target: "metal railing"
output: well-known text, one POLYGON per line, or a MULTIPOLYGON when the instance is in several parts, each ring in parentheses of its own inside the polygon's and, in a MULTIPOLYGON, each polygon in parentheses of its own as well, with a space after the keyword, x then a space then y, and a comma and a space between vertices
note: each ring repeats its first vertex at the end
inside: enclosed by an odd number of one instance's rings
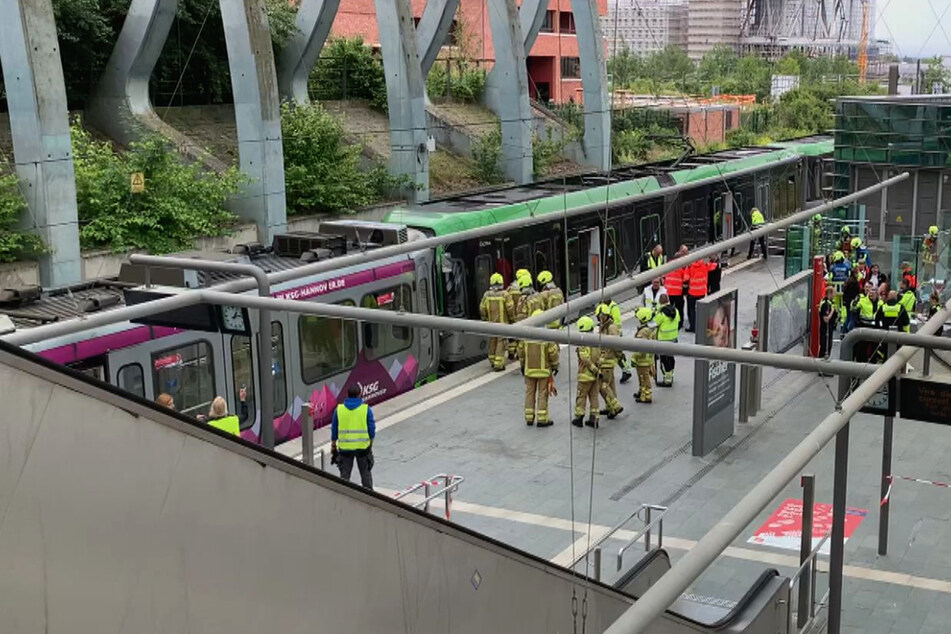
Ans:
POLYGON ((622 520, 603 535, 572 563, 570 567, 572 569, 592 556, 594 560, 594 579, 600 581, 601 577, 602 544, 612 537, 631 521, 636 518, 645 523, 644 528, 639 532, 619 550, 617 562, 617 572, 621 570, 623 554, 627 549, 641 538, 645 537, 645 551, 650 551, 651 533, 655 525, 659 524, 658 529, 658 548, 662 547, 663 529, 663 518, 667 511, 667 507, 649 504, 642 504, 639 508, 622 520), (660 511, 661 514, 652 519, 652 511, 660 511))
POLYGON ((394 494, 393 499, 400 500, 422 489, 424 498, 420 501, 411 503, 405 502, 416 508, 421 508, 427 513, 430 509, 430 502, 436 498, 444 495, 445 511, 446 520, 449 520, 452 494, 457 491, 459 486, 466 479, 461 476, 445 474, 437 474, 416 484, 410 486, 394 494), (433 487, 441 487, 436 490, 432 491, 433 487))
POLYGON ((831 529, 812 550, 795 574, 789 579, 788 588, 789 605, 791 605, 795 587, 800 578, 804 577, 805 588, 800 584, 799 600, 797 607, 797 618, 794 630, 793 622, 792 609, 788 610, 789 618, 788 632, 799 634, 808 630, 814 623, 818 609, 827 603, 829 596, 828 589, 820 600, 816 602, 816 582, 818 571, 818 562, 817 558, 821 549, 831 536, 831 529), (805 599, 806 605, 802 605, 805 599))

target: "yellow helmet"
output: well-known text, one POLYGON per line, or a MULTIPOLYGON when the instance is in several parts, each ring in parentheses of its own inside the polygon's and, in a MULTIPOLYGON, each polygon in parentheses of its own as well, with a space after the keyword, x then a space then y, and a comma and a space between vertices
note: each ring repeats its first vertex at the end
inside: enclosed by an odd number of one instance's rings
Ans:
POLYGON ((843 225, 839 231, 843 234, 850 234, 851 232, 850 227, 847 225, 843 225))
POLYGON ((841 250, 837 251, 833 254, 833 261, 836 262, 840 262, 844 261, 845 257, 843 252, 841 250))
POLYGON ((594 313, 596 317, 603 315, 610 316, 610 308, 607 303, 602 302, 596 305, 594 313))
POLYGON ((939 227, 932 225, 934 226, 930 226, 928 231, 930 235, 935 236, 937 235, 939 231, 939 227))
POLYGON ((518 277, 518 285, 521 289, 532 287, 533 283, 530 275, 526 276, 522 276, 518 277))
POLYGON ((863 241, 859 238, 857 237, 852 239, 850 243, 852 248, 856 249, 860 247, 863 241))
POLYGON ((504 281, 503 276, 499 273, 493 273, 490 277, 489 281, 491 285, 495 286, 496 285, 502 285, 504 281))
POLYGON ((544 311, 541 309, 535 309, 531 314, 532 317, 536 316, 543 313, 544 311))
POLYGON ((642 323, 646 323, 650 321, 653 316, 653 312, 650 308, 646 307, 640 307, 635 312, 635 317, 642 323))
POLYGON ((583 316, 578 319, 577 324, 577 329, 581 332, 592 332, 595 326, 594 321, 591 317, 587 316, 583 316))
POLYGON ((515 274, 515 278, 518 279, 525 276, 530 276, 531 275, 529 271, 525 269, 518 269, 515 274))
POLYGON ((552 282, 553 278, 552 273, 546 270, 542 270, 538 275, 537 279, 540 284, 544 285, 552 282))

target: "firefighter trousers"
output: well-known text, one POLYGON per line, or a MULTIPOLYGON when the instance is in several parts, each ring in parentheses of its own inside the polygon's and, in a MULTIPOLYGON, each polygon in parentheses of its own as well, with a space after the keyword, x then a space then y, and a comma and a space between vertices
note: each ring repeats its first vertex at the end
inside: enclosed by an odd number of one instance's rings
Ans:
POLYGON ((652 399, 651 378, 651 374, 652 366, 648 366, 638 365, 636 368, 639 384, 638 398, 642 401, 649 401, 652 399))
POLYGON ((489 337, 488 342, 488 359, 492 367, 496 369, 503 369, 505 364, 506 342, 504 338, 489 337))
POLYGON ((548 378, 536 378, 524 377, 525 389, 524 410, 526 422, 535 422, 543 423, 548 421, 548 402, 549 398, 548 385, 548 378))
POLYGON ((612 414, 616 412, 620 409, 620 404, 618 400, 614 373, 615 369, 612 365, 611 367, 601 367, 601 373, 602 377, 600 382, 599 391, 600 396, 604 399, 608 413, 612 414))
POLYGON ((579 381, 577 385, 577 392, 574 411, 575 417, 583 417, 585 413, 585 404, 587 400, 589 413, 592 420, 597 421, 600 413, 599 396, 599 381, 596 379, 592 381, 583 382, 579 381))

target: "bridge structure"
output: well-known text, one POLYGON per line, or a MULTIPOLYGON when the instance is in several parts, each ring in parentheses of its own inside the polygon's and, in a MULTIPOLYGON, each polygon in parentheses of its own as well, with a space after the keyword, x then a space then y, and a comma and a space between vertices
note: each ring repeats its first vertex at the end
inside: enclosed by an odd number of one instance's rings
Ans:
MULTIPOLYGON (((60 286, 81 280, 78 221, 65 85, 51 0, 0 0, 4 21, 0 28, 0 56, 10 113, 15 163, 34 227, 50 248, 40 267, 43 286, 60 286)), ((306 85, 339 8, 339 0, 300 0, 296 21, 297 31, 277 55, 273 50, 264 0, 220 1, 235 108, 240 170, 248 180, 230 206, 243 219, 255 223, 264 242, 287 228, 280 113, 282 101, 298 104, 309 102, 306 85)), ((376 9, 387 89, 390 138, 390 173, 407 178, 403 193, 409 200, 422 202, 429 198, 429 135, 426 116, 425 77, 447 37, 459 0, 428 0, 416 26, 409 0, 376 0, 376 9)), ((88 121, 123 145, 150 133, 161 134, 193 158, 200 158, 204 151, 184 144, 184 137, 156 115, 149 94, 149 79, 164 46, 178 7, 178 0, 133 0, 107 65, 97 83, 87 113, 88 121)), ((532 181, 532 115, 525 58, 540 29, 548 2, 528 0, 517 7, 515 0, 486 0, 496 60, 487 82, 486 104, 500 117, 504 174, 519 185, 532 181)), ((595 0, 572 0, 578 38, 585 104, 584 143, 586 162, 598 169, 610 168, 610 118, 603 47, 595 0)))

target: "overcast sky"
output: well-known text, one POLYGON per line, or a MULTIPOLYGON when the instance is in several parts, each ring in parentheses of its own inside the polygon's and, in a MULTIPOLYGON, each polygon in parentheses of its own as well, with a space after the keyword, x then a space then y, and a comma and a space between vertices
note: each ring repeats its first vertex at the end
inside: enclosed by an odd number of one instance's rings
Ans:
POLYGON ((880 39, 887 39, 893 42, 894 52, 901 56, 932 56, 938 54, 951 56, 951 0, 876 0, 879 15, 876 25, 875 36, 880 39), (940 25, 935 26, 937 21, 935 15, 943 16, 940 25))

